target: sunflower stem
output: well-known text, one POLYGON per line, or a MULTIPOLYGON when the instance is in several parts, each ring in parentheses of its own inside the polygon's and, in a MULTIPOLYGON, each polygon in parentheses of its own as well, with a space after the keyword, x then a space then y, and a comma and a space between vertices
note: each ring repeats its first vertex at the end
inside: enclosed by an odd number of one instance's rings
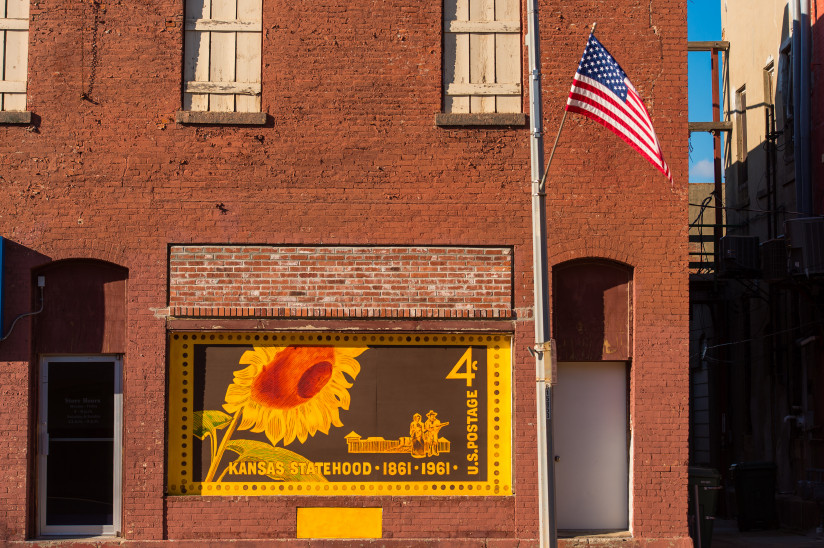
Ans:
POLYGON ((222 459, 223 454, 228 443, 232 435, 236 429, 243 409, 242 408, 237 410, 222 440, 210 465, 210 467, 204 482, 211 482, 222 459))
POLYGON ((227 466, 221 474, 216 481, 218 482, 222 482, 225 475, 226 475, 230 468, 227 466))

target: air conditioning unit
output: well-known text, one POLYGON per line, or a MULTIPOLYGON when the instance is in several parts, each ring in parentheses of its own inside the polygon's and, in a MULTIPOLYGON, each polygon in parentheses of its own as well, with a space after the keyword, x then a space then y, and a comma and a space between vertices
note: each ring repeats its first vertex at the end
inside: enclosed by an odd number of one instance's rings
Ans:
POLYGON ((720 245, 721 251, 720 256, 719 275, 727 277, 756 277, 760 271, 759 244, 757 236, 746 236, 728 235, 720 238, 720 245))
POLYGON ((782 238, 764 241, 760 246, 761 260, 761 276, 765 281, 772 282, 783 280, 789 276, 788 263, 788 252, 787 241, 782 238))
POLYGON ((813 217, 789 220, 785 222, 785 232, 789 249, 789 268, 791 274, 811 276, 816 275, 824 275, 824 217, 813 217))

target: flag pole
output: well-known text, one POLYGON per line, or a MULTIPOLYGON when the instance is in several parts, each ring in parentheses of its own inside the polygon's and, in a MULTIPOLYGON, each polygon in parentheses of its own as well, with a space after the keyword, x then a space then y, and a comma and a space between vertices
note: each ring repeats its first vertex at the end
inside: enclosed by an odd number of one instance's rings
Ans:
MULTIPOLYGON (((564 108, 563 116, 557 133, 556 138, 544 171, 539 185, 542 192, 545 188, 545 181, 553 159, 566 119, 568 111, 564 108)), ((597 22, 593 22, 590 33, 594 35, 597 24, 597 22)))
POLYGON ((568 111, 564 110, 562 120, 552 149, 545 169, 539 186, 540 186, 541 191, 544 191, 546 178, 552 162, 561 134, 562 130, 564 126, 568 111))
POLYGON ((537 432, 539 536, 541 548, 557 548, 557 536, 555 518, 555 486, 553 456, 552 415, 552 384, 554 380, 552 365, 547 371, 546 360, 552 362, 552 345, 549 330, 546 216, 546 195, 544 189, 545 182, 541 100, 540 46, 538 0, 527 0, 528 22, 528 32, 527 41, 529 57, 530 142, 531 162, 534 301, 535 344, 530 350, 536 361, 536 428, 537 432))

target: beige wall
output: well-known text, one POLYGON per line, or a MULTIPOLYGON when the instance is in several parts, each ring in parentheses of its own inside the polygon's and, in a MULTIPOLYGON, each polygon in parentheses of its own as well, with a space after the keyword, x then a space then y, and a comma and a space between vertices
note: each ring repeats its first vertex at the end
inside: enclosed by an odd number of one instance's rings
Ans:
POLYGON ((786 128, 782 95, 778 86, 782 69, 788 58, 780 56, 782 42, 788 38, 791 21, 786 0, 721 0, 722 38, 729 41, 728 71, 724 79, 724 109, 726 119, 733 121, 733 129, 726 142, 725 164, 726 168, 728 205, 737 209, 729 214, 730 223, 741 226, 731 231, 741 234, 759 235, 762 241, 767 240, 768 226, 766 211, 769 207, 767 193, 767 160, 764 145, 766 135, 765 104, 775 103, 776 132, 786 132, 778 138, 775 156, 778 220, 778 234, 782 233, 785 216, 781 210, 795 210, 794 171, 792 147, 787 140, 792 131, 791 121, 786 128), (740 143, 741 136, 739 93, 742 88, 746 91, 746 146, 747 152, 746 181, 742 176, 740 143), (771 86, 765 86, 765 68, 772 62, 771 86))

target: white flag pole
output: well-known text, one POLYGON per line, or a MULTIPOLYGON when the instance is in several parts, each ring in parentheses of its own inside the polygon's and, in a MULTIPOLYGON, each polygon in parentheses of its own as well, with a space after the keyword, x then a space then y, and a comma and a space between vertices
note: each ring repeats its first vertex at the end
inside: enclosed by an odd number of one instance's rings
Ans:
POLYGON ((552 386, 554 379, 552 362, 548 372, 546 360, 552 361, 548 306, 548 292, 545 177, 542 127, 539 17, 537 0, 527 0, 528 22, 528 32, 527 41, 529 57, 530 139, 531 161, 534 294, 535 345, 531 350, 536 360, 536 418, 538 461, 539 536, 541 548, 554 548, 558 545, 555 521, 555 489, 553 457, 552 428, 552 386))

